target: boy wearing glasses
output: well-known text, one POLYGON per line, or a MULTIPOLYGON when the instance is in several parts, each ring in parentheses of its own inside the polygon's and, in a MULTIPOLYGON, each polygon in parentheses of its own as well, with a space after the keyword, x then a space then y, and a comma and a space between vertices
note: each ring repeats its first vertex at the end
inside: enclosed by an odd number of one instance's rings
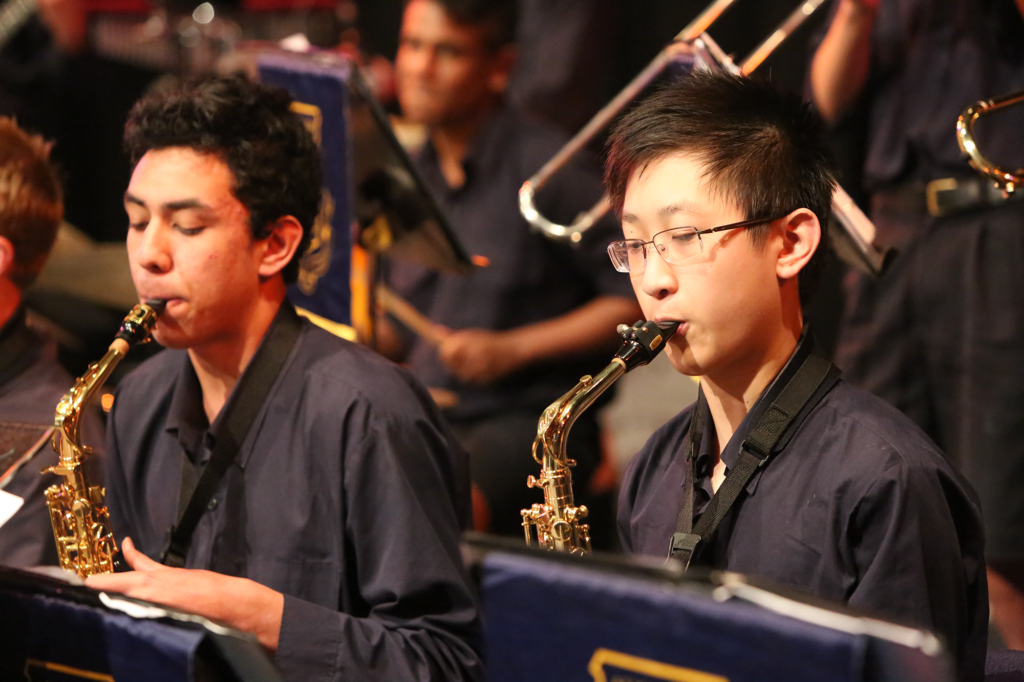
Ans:
POLYGON ((701 378, 699 401, 661 427, 632 461, 623 479, 618 519, 621 540, 628 552, 674 557, 685 563, 761 576, 777 584, 841 602, 874 615, 934 631, 943 638, 957 664, 959 679, 982 679, 988 612, 980 510, 973 490, 923 433, 891 405, 840 380, 833 366, 814 352, 813 335, 805 332, 801 304, 814 289, 834 182, 820 123, 795 96, 783 95, 764 83, 721 74, 698 73, 649 98, 619 122, 611 137, 605 180, 626 239, 608 246, 614 266, 629 276, 645 317, 662 325, 679 324, 667 341, 666 353, 679 373, 701 378))

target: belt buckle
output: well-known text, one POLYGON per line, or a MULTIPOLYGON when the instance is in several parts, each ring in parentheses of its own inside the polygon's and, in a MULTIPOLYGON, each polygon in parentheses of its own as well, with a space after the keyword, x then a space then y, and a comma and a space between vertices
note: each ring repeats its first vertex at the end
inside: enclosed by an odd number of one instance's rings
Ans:
POLYGON ((944 205, 941 198, 942 194, 949 192, 954 192, 958 187, 958 182, 956 178, 942 178, 927 183, 926 188, 926 199, 928 214, 934 217, 942 217, 955 210, 955 206, 944 205))

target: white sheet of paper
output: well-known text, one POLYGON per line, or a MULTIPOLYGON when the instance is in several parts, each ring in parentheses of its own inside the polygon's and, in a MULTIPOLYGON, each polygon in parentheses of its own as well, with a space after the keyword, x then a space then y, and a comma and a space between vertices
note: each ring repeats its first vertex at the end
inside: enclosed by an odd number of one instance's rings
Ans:
POLYGON ((20 509, 24 502, 24 499, 10 493, 0 490, 0 528, 20 509))

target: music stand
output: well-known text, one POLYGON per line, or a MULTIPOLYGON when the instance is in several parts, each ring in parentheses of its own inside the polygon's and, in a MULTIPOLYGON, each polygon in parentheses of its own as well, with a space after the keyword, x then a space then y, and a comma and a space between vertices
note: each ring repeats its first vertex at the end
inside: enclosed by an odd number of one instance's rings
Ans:
POLYGON ((388 235, 372 234, 361 239, 364 246, 392 257, 417 263, 429 269, 467 275, 474 267, 442 211, 404 149, 396 138, 387 115, 373 97, 357 69, 353 69, 350 79, 349 125, 353 164, 353 186, 356 220, 364 231, 382 229, 380 218, 385 218, 388 235))
POLYGON ((360 239, 365 247, 376 252, 387 252, 389 256, 418 263, 429 269, 468 274, 474 267, 445 216, 393 131, 387 114, 375 99, 357 67, 344 56, 330 52, 293 53, 275 46, 257 45, 261 79, 288 87, 281 77, 267 78, 266 67, 290 68, 296 71, 327 70, 343 73, 348 91, 345 106, 348 150, 330 149, 324 153, 344 153, 349 157, 351 190, 354 205, 353 216, 361 232, 370 230, 375 233, 360 239))
MULTIPOLYGON (((256 47, 260 79, 289 88, 300 107, 322 112, 323 133, 322 148, 327 180, 337 205, 332 210, 334 248, 348 239, 347 226, 353 225, 351 260, 339 265, 337 275, 325 274, 321 284, 327 284, 334 298, 351 283, 351 310, 345 310, 341 320, 325 311, 338 305, 324 305, 321 311, 301 296, 292 301, 337 322, 352 322, 364 342, 375 345, 375 296, 380 257, 384 254, 431 269, 455 273, 469 273, 474 267, 438 205, 393 132, 387 115, 375 100, 357 68, 345 56, 322 51, 298 54, 269 46, 256 47), (309 107, 304 100, 330 89, 323 77, 343 85, 337 99, 322 98, 316 107, 309 107), (327 136, 330 116, 333 133, 327 136)), ((312 249, 303 259, 304 264, 313 257, 312 249)), ((301 292, 308 297, 315 295, 311 290, 301 292)))
POLYGON ((543 681, 670 680, 677 682, 751 682, 764 679, 905 682, 952 681, 952 666, 937 638, 928 632, 870 618, 839 605, 781 589, 738 574, 696 569, 684 572, 678 562, 596 553, 583 558, 528 547, 521 541, 467 533, 465 552, 479 582, 485 627, 484 648, 491 682, 543 681))
POLYGON ((122 682, 282 682, 282 677, 254 637, 197 616, 116 594, 108 594, 31 572, 0 567, 0 679, 51 680, 116 680, 122 682))

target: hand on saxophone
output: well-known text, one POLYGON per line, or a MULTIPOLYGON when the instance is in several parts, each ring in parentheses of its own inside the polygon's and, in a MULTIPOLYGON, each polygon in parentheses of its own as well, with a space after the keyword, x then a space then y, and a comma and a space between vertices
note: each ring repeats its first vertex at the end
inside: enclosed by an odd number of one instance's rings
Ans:
POLYGON ((264 647, 273 652, 277 649, 284 602, 282 594, 248 579, 227 576, 203 570, 171 568, 158 563, 137 550, 127 536, 121 546, 125 560, 133 570, 125 573, 98 574, 88 577, 85 582, 88 587, 107 592, 118 592, 130 597, 152 602, 199 615, 254 635, 264 647))

